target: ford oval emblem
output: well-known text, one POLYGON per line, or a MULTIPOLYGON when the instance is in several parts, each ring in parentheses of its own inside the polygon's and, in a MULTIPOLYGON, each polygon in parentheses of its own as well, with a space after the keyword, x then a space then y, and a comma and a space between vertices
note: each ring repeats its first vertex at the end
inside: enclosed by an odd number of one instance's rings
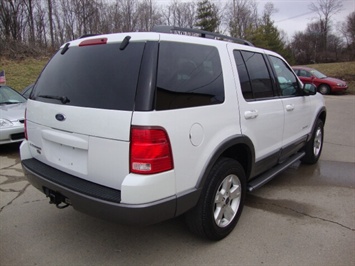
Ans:
POLYGON ((64 121, 66 119, 64 115, 62 114, 56 114, 55 117, 58 121, 64 121))

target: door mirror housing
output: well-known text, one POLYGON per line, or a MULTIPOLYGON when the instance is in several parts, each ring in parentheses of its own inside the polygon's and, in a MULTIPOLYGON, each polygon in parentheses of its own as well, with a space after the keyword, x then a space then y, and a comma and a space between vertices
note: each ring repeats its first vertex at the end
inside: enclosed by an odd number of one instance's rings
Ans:
POLYGON ((311 95, 315 95, 317 93, 317 89, 315 85, 310 83, 307 83, 303 85, 303 94, 304 96, 311 95))

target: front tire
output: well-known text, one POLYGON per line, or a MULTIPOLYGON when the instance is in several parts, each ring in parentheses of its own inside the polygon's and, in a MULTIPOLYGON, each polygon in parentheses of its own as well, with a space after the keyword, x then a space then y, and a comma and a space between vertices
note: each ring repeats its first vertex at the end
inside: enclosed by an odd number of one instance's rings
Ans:
POLYGON ((219 240, 224 238, 233 230, 237 223, 241 214, 244 205, 246 192, 246 178, 243 167, 235 160, 228 158, 220 158, 213 167, 207 179, 199 200, 197 205, 185 215, 186 221, 191 231, 201 236, 206 237, 211 240, 219 240))
POLYGON ((319 86, 318 90, 321 94, 326 95, 330 94, 330 87, 327 85, 323 84, 319 86))
POLYGON ((305 147, 305 152, 306 152, 305 156, 301 159, 302 162, 308 164, 314 164, 319 160, 322 150, 323 146, 324 132, 324 125, 322 120, 318 119, 317 123, 311 138, 307 143, 305 147))

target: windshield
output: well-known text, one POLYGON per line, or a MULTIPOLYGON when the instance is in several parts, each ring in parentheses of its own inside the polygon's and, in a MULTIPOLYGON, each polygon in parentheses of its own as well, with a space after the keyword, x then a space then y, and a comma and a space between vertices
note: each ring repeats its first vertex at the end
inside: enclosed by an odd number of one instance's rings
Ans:
POLYGON ((124 50, 120 50, 120 43, 116 43, 76 47, 69 47, 62 55, 60 49, 54 57, 53 57, 40 76, 34 88, 31 99, 38 101, 82 107, 121 110, 133 110, 137 83, 141 60, 145 43, 133 43, 132 41, 124 50))
POLYGON ((26 99, 21 95, 17 92, 9 87, 5 86, 0 86, 0 104, 13 104, 26 102, 26 99))
POLYGON ((328 77, 327 76, 317 70, 314 70, 314 69, 310 71, 312 74, 314 76, 320 79, 324 78, 328 77))

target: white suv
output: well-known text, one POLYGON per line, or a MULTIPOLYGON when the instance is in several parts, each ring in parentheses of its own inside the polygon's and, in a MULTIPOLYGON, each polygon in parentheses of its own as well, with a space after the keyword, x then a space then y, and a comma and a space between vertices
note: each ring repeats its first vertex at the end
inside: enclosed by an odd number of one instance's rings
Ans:
MULTIPOLYGON (((23 169, 31 184, 47 195, 52 203, 61 208, 71 205, 77 210, 107 219, 130 224, 147 224, 156 223, 185 213, 187 224, 191 230, 210 239, 217 240, 227 236, 234 228, 241 214, 247 192, 257 188, 299 159, 307 163, 316 163, 321 153, 326 112, 322 96, 316 92, 314 86, 302 84, 283 58, 273 52, 253 47, 244 40, 241 44, 212 39, 223 36, 202 31, 190 30, 190 35, 198 34, 209 38, 157 32, 112 34, 86 37, 66 43, 52 58, 39 77, 27 102, 26 123, 26 139, 20 148, 23 169)), ((182 28, 167 28, 181 32, 182 28)))

